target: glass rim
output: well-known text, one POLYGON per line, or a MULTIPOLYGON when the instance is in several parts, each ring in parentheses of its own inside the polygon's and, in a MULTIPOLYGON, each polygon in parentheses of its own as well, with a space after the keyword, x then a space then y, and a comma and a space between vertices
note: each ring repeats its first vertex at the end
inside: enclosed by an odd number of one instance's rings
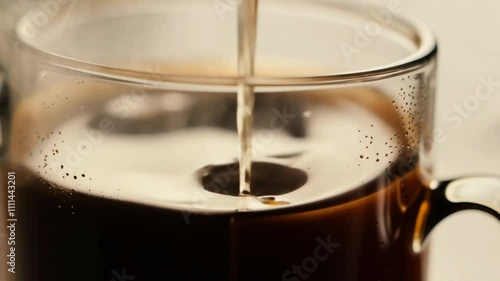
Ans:
MULTIPOLYGON (((196 86, 203 85, 222 86, 235 86, 242 83, 252 86, 274 87, 285 86, 322 86, 350 84, 376 81, 409 73, 422 68, 432 61, 437 54, 438 46, 436 38, 429 27, 413 17, 407 16, 391 15, 394 19, 394 24, 402 27, 412 34, 405 35, 417 43, 416 50, 405 57, 387 64, 368 69, 358 70, 350 72, 328 74, 309 76, 282 76, 264 77, 254 76, 250 77, 228 76, 208 76, 182 75, 163 73, 156 73, 109 66, 68 57, 44 50, 33 45, 22 35, 23 25, 21 19, 17 24, 13 35, 19 43, 17 47, 25 51, 43 63, 50 66, 96 78, 134 84, 154 86, 162 86, 176 84, 196 86)), ((348 5, 329 3, 328 4, 336 7, 353 10, 358 14, 377 6, 367 4, 359 5, 348 5)))

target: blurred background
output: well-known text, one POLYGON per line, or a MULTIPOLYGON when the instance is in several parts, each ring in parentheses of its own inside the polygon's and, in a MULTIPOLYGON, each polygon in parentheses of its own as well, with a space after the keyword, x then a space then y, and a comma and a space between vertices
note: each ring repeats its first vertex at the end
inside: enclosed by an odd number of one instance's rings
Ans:
MULTIPOLYGON (((358 3, 366 2, 380 6, 383 10, 392 5, 400 5, 402 13, 418 18, 433 29, 439 40, 439 63, 437 105, 436 112, 437 174, 443 178, 475 174, 500 174, 500 39, 497 34, 500 23, 500 1, 496 0, 465 1, 451 0, 434 1, 430 0, 351 0, 358 3), (488 89, 491 95, 485 100, 478 103, 474 102, 475 91, 480 85, 488 89)), ((432 232, 431 264, 429 271, 429 281, 498 281, 500 276, 500 223, 492 217, 473 211, 466 211, 449 217, 432 232)), ((43 3, 47 0, 0 0, 0 29, 5 30, 15 18, 15 15, 30 5, 43 3)), ((56 0, 60 2, 68 2, 71 0, 56 0)), ((5 46, 0 45, 0 50, 5 46)))

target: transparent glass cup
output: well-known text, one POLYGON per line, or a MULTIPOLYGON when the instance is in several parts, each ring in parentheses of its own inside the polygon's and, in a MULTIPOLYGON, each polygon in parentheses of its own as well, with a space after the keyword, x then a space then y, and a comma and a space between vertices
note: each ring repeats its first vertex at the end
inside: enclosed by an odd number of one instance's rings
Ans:
POLYGON ((237 77, 236 1, 170 1, 54 1, 51 11, 39 7, 24 16, 7 36, 10 48, 6 57, 2 101, 2 229, 7 247, 2 247, 2 280, 26 281, 31 280, 258 280, 425 281, 430 230, 444 217, 462 209, 478 209, 499 217, 500 180, 493 176, 443 180, 433 175, 433 116, 437 46, 432 33, 420 23, 399 16, 398 6, 379 7, 353 6, 317 1, 260 1, 255 76, 237 77), (243 80, 256 90, 254 119, 252 197, 238 197, 238 135, 236 129, 237 85, 243 80))

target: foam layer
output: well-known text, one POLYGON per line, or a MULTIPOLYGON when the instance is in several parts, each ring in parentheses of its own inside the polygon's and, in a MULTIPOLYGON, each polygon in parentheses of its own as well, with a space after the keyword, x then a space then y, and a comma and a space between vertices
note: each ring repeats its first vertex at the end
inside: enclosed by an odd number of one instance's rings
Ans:
MULTIPOLYGON (((149 135, 130 135, 94 130, 87 126, 96 113, 83 110, 78 114, 45 132, 37 132, 36 141, 24 158, 23 165, 36 172, 48 182, 66 189, 89 194, 155 206, 205 212, 248 211, 281 208, 303 204, 338 195, 358 187, 380 175, 398 155, 397 148, 399 141, 397 127, 388 123, 386 118, 390 113, 391 107, 388 101, 380 100, 376 103, 361 104, 359 100, 342 98, 332 103, 314 106, 303 113, 309 128, 308 137, 303 139, 291 137, 279 131, 258 131, 254 132, 255 161, 264 161, 282 164, 301 169, 308 173, 309 180, 302 188, 276 198, 292 203, 287 206, 271 206, 263 204, 254 198, 240 198, 212 193, 203 189, 195 175, 197 170, 209 164, 225 164, 235 162, 238 156, 238 138, 236 132, 210 127, 196 127, 149 135), (300 156, 288 159, 272 158, 273 155, 293 154, 303 152, 300 156), (382 116, 379 111, 385 111, 382 116)), ((367 100, 371 97, 365 93, 367 100)))

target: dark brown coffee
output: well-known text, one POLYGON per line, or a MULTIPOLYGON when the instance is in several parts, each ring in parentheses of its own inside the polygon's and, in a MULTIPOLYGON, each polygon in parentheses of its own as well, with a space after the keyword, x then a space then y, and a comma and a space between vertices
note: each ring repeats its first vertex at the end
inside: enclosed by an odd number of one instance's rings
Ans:
MULTIPOLYGON (((414 253, 411 247, 415 221, 426 190, 420 183, 415 169, 386 187, 374 180, 346 195, 298 207, 258 213, 206 214, 183 212, 111 199, 102 198, 65 189, 54 188, 37 175, 22 169, 10 169, 16 171, 19 184, 17 191, 17 210, 18 214, 16 280, 64 281, 109 280, 316 280, 365 281, 372 280, 395 281, 421 281, 425 255, 414 253)), ((6 171, 2 171, 4 183, 6 171)))
MULTIPOLYGON (((281 195, 289 193, 298 189, 304 185, 307 181, 307 173, 299 169, 289 167, 277 164, 262 162, 253 162, 252 169, 256 173, 252 173, 250 182, 252 187, 251 193, 247 194, 273 201, 273 195, 281 195)), ((234 196, 240 196, 240 190, 239 163, 232 163, 224 165, 211 165, 204 167, 198 171, 200 183, 205 190, 216 193, 234 196), (222 174, 226 175, 221 183, 219 179, 222 174)))

